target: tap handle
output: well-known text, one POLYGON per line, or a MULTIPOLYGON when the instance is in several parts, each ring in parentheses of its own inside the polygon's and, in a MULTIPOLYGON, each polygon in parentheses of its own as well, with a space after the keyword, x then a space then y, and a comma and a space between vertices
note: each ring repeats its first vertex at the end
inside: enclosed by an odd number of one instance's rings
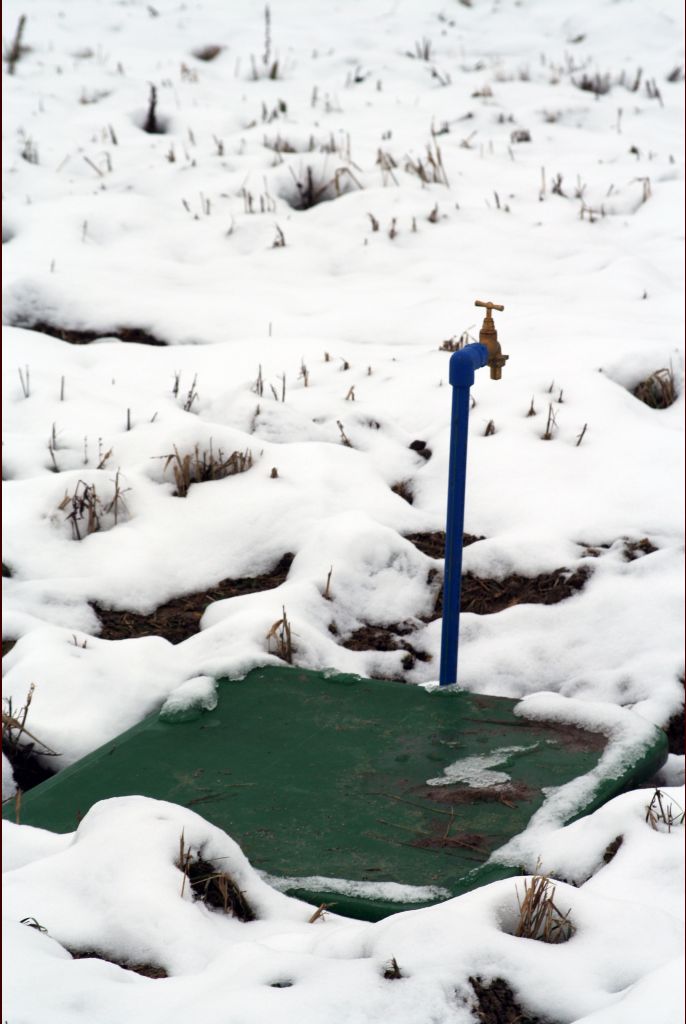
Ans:
POLYGON ((496 304, 492 302, 484 302, 480 300, 475 300, 475 306, 480 307, 486 308, 487 312, 486 316, 491 318, 491 311, 494 309, 500 311, 504 311, 505 307, 502 305, 496 304))

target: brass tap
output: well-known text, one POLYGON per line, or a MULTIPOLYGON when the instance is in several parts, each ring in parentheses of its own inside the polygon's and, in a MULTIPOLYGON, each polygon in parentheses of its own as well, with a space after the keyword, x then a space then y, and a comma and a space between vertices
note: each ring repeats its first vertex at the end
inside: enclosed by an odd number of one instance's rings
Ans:
POLYGON ((475 306, 486 308, 486 314, 479 335, 479 343, 485 345, 488 350, 488 357, 487 364, 490 368, 491 379, 496 380, 501 379, 503 367, 509 356, 502 353, 492 315, 492 310, 504 311, 504 306, 493 303, 476 300, 475 306))

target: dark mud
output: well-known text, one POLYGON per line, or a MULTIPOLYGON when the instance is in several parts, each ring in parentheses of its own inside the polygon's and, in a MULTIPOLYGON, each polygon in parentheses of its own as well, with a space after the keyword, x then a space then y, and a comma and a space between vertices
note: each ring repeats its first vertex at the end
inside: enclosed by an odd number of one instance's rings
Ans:
POLYGON ((267 590, 280 586, 285 580, 294 556, 288 552, 271 571, 260 576, 235 579, 225 579, 205 590, 188 594, 171 600, 148 615, 143 615, 133 612, 108 609, 96 604, 94 609, 101 623, 100 636, 105 639, 114 640, 152 636, 160 636, 175 644, 182 642, 199 631, 199 622, 207 607, 215 601, 267 590))

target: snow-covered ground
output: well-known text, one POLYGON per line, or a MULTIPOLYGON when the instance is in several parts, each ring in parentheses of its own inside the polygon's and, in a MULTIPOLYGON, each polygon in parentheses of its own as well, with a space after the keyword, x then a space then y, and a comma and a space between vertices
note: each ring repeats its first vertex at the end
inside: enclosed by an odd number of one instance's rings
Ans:
MULTIPOLYGON (((9 57, 19 17, 26 14, 21 57, 4 63, 3 368, 4 627, 3 694, 18 709, 35 683, 27 727, 67 766, 171 699, 208 695, 198 676, 241 676, 258 664, 278 663, 266 634, 287 609, 297 664, 426 683, 437 678, 441 620, 430 621, 442 565, 406 538, 444 528, 450 394, 444 341, 479 335, 477 298, 505 304, 495 321, 508 362, 498 383, 481 370, 474 384, 465 529, 483 539, 464 549, 464 570, 490 579, 590 568, 583 590, 556 605, 521 604, 490 615, 463 614, 459 684, 472 691, 521 698, 544 690, 581 703, 602 721, 622 709, 664 727, 683 706, 683 343, 683 55, 681 9, 666 0, 470 0, 351 0, 346 4, 272 0, 267 34, 263 6, 243 1, 14 0, 3 7, 4 53, 9 57), (288 551, 296 556, 281 587, 208 604, 196 635, 175 646, 161 637, 103 640, 93 605, 147 614, 169 600, 225 580, 268 573, 288 551), (195 485, 179 499, 168 455, 208 451, 251 454, 246 472, 195 485), (404 651, 349 650, 340 642, 363 626, 401 624, 424 659, 403 665, 404 651), (641 380, 670 369, 679 398, 668 409, 651 409, 631 394, 641 380), (68 501, 88 485, 99 497, 100 530, 74 538, 68 501), (91 344, 69 344, 44 329, 97 335, 91 344), (125 330, 143 332, 165 346, 116 340, 125 330), (154 85, 158 134, 143 131, 154 85), (329 200, 299 210, 307 190, 329 200), (431 459, 409 446, 423 440, 431 459)), ((258 877, 232 841, 189 810, 136 797, 99 804, 68 837, 7 823, 7 1022, 229 1021, 473 1021, 470 976, 505 978, 529 1013, 554 1022, 672 1024, 680 1015, 679 950, 683 829, 655 830, 645 821, 648 790, 624 795, 574 826, 538 828, 520 847, 529 870, 550 870, 578 931, 559 947, 512 936, 516 885, 504 881, 448 903, 369 925, 328 915, 309 925, 312 908, 277 893, 258 877), (245 924, 193 902, 174 865, 181 828, 189 844, 230 866, 259 919, 245 924), (64 947, 163 966, 170 977, 154 981, 100 960, 71 960, 64 947), (609 865, 602 854, 618 834, 625 839, 609 865), (404 977, 383 978, 392 957, 404 977), (48 933, 17 922, 34 918, 48 933)), ((683 757, 672 755, 661 776, 671 798, 683 805, 683 757)), ((3 798, 15 791, 3 769, 3 798)))

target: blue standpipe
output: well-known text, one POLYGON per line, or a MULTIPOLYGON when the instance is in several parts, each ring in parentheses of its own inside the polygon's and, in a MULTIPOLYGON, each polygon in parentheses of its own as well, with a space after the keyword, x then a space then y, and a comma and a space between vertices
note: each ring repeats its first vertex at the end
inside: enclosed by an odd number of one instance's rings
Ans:
POLYGON ((488 357, 488 348, 480 343, 473 343, 452 354, 449 365, 449 382, 453 389, 452 400, 445 555, 440 673, 440 686, 454 685, 457 680, 457 672, 465 495, 470 389, 474 382, 476 370, 486 365, 488 357))

